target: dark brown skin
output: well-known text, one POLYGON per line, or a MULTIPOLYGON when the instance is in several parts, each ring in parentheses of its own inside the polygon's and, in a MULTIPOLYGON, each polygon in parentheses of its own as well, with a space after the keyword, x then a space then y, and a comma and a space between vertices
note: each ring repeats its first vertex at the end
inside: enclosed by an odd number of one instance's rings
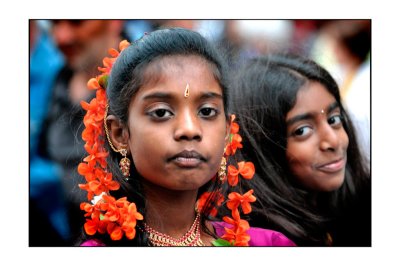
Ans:
MULTIPOLYGON (((113 144, 119 149, 124 147, 128 149, 129 156, 133 161, 137 170, 141 174, 147 202, 146 223, 156 230, 177 238, 181 237, 191 226, 195 218, 195 205, 198 189, 214 177, 219 169, 227 139, 230 124, 225 115, 221 88, 215 79, 208 63, 200 57, 191 55, 189 56, 171 56, 156 60, 147 67, 144 75, 146 81, 130 102, 128 125, 122 125, 112 116, 108 116, 113 144), (186 85, 189 84, 189 97, 184 96, 186 85)), ((211 245, 212 238, 202 234, 202 240, 207 245, 211 245)))
POLYGON ((286 117, 288 141, 287 142, 287 156, 291 170, 301 184, 306 188, 313 191, 332 191, 337 189, 344 183, 345 169, 347 158, 348 137, 342 125, 340 114, 340 108, 337 106, 335 98, 328 92, 324 86, 317 82, 308 82, 303 88, 298 91, 295 105, 288 113, 286 117))

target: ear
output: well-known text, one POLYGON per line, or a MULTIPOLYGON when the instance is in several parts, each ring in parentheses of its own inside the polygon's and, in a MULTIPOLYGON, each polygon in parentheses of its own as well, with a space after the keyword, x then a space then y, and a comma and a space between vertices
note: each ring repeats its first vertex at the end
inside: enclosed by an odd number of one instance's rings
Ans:
POLYGON ((128 143, 129 141, 129 132, 127 126, 123 124, 120 120, 113 115, 109 115, 106 119, 106 124, 108 129, 109 135, 109 139, 114 147, 114 148, 118 150, 123 149, 127 149, 128 153, 130 152, 128 143))

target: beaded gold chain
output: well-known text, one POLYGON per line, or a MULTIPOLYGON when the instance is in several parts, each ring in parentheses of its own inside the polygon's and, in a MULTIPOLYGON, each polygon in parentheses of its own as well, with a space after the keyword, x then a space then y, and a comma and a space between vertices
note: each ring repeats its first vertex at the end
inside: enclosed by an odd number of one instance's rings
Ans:
POLYGON ((177 239, 165 234, 159 232, 149 226, 144 222, 144 229, 149 235, 149 239, 153 246, 205 246, 200 237, 200 214, 198 213, 192 225, 188 231, 181 237, 177 239))

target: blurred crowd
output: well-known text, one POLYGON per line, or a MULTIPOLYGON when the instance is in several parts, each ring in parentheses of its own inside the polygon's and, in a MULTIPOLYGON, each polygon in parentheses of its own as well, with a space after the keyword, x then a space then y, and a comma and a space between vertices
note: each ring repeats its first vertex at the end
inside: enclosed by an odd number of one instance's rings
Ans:
POLYGON ((229 64, 233 69, 251 58, 271 53, 290 53, 309 57, 328 69, 339 85, 342 98, 354 120, 364 152, 370 158, 370 74, 371 20, 365 20, 29 20, 30 76, 30 151, 29 246, 71 246, 80 233, 84 218, 78 204, 86 200, 86 195, 78 188, 78 184, 84 182, 75 169, 85 155, 81 137, 84 112, 80 105, 81 100, 89 101, 93 95, 87 88, 87 80, 99 74, 97 70, 110 47, 117 47, 120 41, 124 39, 133 42, 148 32, 165 27, 182 27, 192 29, 200 33, 219 47, 229 64))

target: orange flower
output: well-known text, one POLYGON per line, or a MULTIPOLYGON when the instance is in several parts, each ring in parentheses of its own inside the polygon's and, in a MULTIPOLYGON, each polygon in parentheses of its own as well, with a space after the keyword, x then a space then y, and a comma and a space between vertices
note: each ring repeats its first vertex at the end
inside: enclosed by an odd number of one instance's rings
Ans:
POLYGON ((88 194, 87 193, 87 198, 88 200, 92 200, 94 195, 94 194, 89 187, 89 186, 88 182, 87 184, 78 184, 79 188, 83 190, 86 190, 88 194))
POLYGON ((230 132, 231 134, 235 134, 239 132, 239 125, 235 122, 234 121, 236 117, 233 113, 231 116, 231 128, 230 132))
POLYGON ((87 203, 81 203, 80 208, 88 213, 84 216, 90 215, 92 219, 87 219, 85 225, 85 230, 90 236, 97 232, 102 233, 108 232, 113 240, 120 240, 125 232, 128 239, 133 239, 136 233, 135 227, 137 220, 142 220, 143 216, 138 212, 134 203, 129 203, 126 197, 121 198, 116 201, 114 197, 104 194, 101 200, 94 205, 87 203), (105 215, 101 214, 105 212, 105 215))
POLYGON ((78 173, 83 176, 85 177, 86 181, 91 181, 95 179, 94 170, 94 166, 92 164, 84 163, 80 163, 78 166, 78 173))
POLYGON ((84 225, 85 232, 89 235, 93 235, 97 232, 97 228, 98 224, 93 220, 87 219, 85 224, 84 225))
MULTIPOLYGON (((116 50, 117 49, 111 48, 108 51, 109 55, 111 55, 111 57, 105 57, 103 60, 103 66, 105 67, 98 67, 98 70, 102 72, 107 75, 108 74, 111 72, 111 69, 117 58, 120 54, 121 53, 116 50)), ((119 48, 121 52, 131 44, 126 40, 120 41, 119 48)))
POLYGON ((197 210, 200 212, 202 212, 203 209, 211 194, 211 192, 204 192, 198 199, 196 203, 197 210))
POLYGON ((234 122, 231 124, 231 128, 230 133, 233 134, 237 134, 239 131, 239 125, 235 122, 234 122))
POLYGON ((97 78, 92 78, 88 81, 87 86, 88 88, 92 90, 95 90, 100 88, 100 86, 98 82, 97 78))
POLYGON ((231 123, 229 139, 229 143, 226 147, 225 154, 227 156, 233 155, 235 154, 237 149, 240 148, 244 147, 243 146, 241 143, 242 139, 240 135, 238 134, 239 130, 239 126, 235 121, 234 123, 235 117, 235 115, 231 115, 231 123))
POLYGON ((240 193, 234 192, 230 193, 228 196, 229 199, 227 203, 227 207, 231 210, 237 209, 240 205, 242 209, 244 214, 247 214, 251 212, 251 207, 250 202, 254 202, 256 201, 256 197, 252 195, 253 191, 253 189, 251 189, 243 195, 239 194, 240 193))
POLYGON ((136 233, 136 228, 135 230, 136 224, 136 222, 125 222, 122 226, 122 230, 124 231, 127 238, 129 239, 133 239, 135 237, 136 233))
POLYGON ((100 148, 97 142, 91 147, 89 145, 85 145, 84 147, 89 154, 88 156, 83 159, 83 161, 88 162, 93 162, 94 165, 96 161, 97 162, 103 167, 105 167, 105 161, 108 155, 108 152, 104 151, 104 149, 101 145, 100 148), (100 149, 101 147, 101 151, 100 149))
POLYGON ((122 40, 124 41, 121 41, 119 45, 119 49, 121 52, 129 46, 131 44, 126 40, 122 40))
MULTIPOLYGON (((203 209, 207 201, 208 201, 212 194, 212 192, 204 192, 199 198, 197 201, 197 210, 201 213, 203 209)), ((217 214, 217 206, 219 206, 223 203, 224 199, 223 195, 221 193, 217 192, 217 198, 216 207, 215 206, 210 213, 210 215, 215 217, 217 214)))
POLYGON ((101 183, 106 187, 105 190, 109 190, 113 191, 114 190, 118 190, 120 186, 120 184, 112 179, 112 174, 110 173, 104 174, 106 175, 101 176, 101 183))
POLYGON ((108 74, 107 75, 111 72, 111 69, 116 60, 116 58, 112 58, 107 57, 103 58, 103 63, 104 67, 98 67, 98 70, 104 74, 108 74))
POLYGON ((108 52, 111 56, 115 58, 119 56, 119 52, 115 49, 114 48, 110 48, 108 51, 108 52))
POLYGON ((242 177, 246 179, 250 179, 254 176, 255 172, 255 168, 253 163, 251 162, 243 162, 243 161, 238 163, 239 168, 239 172, 242 177))
MULTIPOLYGON (((113 197, 109 195, 109 191, 119 189, 120 185, 118 182, 113 180, 112 174, 107 171, 107 165, 106 158, 108 154, 104 147, 105 137, 103 120, 105 115, 107 102, 107 97, 105 89, 107 85, 108 77, 112 67, 120 53, 116 49, 111 49, 107 52, 112 56, 103 58, 103 67, 97 68, 103 73, 87 82, 87 87, 92 90, 96 90, 96 97, 89 102, 81 101, 81 106, 87 112, 83 120, 85 127, 82 133, 82 139, 86 142, 84 147, 88 154, 78 166, 78 173, 85 177, 87 183, 83 184, 78 184, 80 188, 87 191, 87 196, 88 200, 92 200, 95 195, 100 195, 92 204, 85 202, 81 203, 80 208, 86 212, 84 217, 91 217, 84 223, 84 229, 88 235, 93 235, 97 232, 101 234, 108 232, 112 240, 118 240, 122 238, 125 232, 127 239, 134 239, 136 232, 135 228, 137 220, 143 220, 143 216, 137 211, 135 203, 128 202, 126 196, 117 200, 113 197)), ((119 44, 120 52, 131 44, 125 40, 119 44)))
POLYGON ((79 102, 81 103, 82 108, 88 112, 84 119, 84 123, 86 127, 88 126, 92 126, 97 127, 100 125, 95 123, 102 122, 103 122, 105 112, 105 108, 106 102, 100 97, 104 97, 104 90, 102 89, 97 91, 97 93, 96 93, 99 97, 94 98, 88 103, 84 101, 79 102))
POLYGON ((80 209, 85 211, 86 212, 85 217, 90 216, 92 215, 90 214, 92 214, 94 210, 94 206, 91 204, 86 202, 82 202, 80 205, 80 209))
POLYGON ((86 144, 93 145, 93 143, 92 143, 94 139, 95 133, 96 133, 93 129, 92 127, 87 127, 83 130, 82 135, 82 139, 88 143, 86 144))
POLYGON ((230 143, 227 145, 225 153, 226 156, 234 155, 235 154, 237 149, 240 148, 244 147, 243 146, 241 143, 242 139, 240 135, 238 134, 230 134, 230 143))
POLYGON ((226 233, 221 237, 231 243, 232 245, 237 246, 248 246, 248 241, 250 240, 250 236, 247 234, 247 230, 250 228, 249 223, 245 220, 240 219, 239 213, 237 211, 236 215, 233 215, 235 219, 226 216, 222 218, 225 222, 231 225, 230 227, 226 227, 224 228, 226 233))
POLYGON ((143 215, 138 212, 135 203, 130 203, 128 207, 128 216, 129 220, 127 221, 134 222, 136 225, 136 220, 143 220, 143 215))
POLYGON ((244 178, 247 179, 251 179, 253 176, 255 172, 255 168, 253 163, 251 162, 246 162, 242 161, 238 163, 238 169, 232 165, 228 165, 228 183, 232 186, 236 186, 238 182, 238 178, 239 174, 244 178))
POLYGON ((107 224, 97 218, 93 218, 95 219, 86 219, 86 223, 84 225, 85 232, 89 235, 93 235, 97 232, 105 232, 105 227, 106 229, 107 224))
POLYGON ((128 209, 126 216, 126 221, 123 223, 122 228, 125 232, 126 237, 129 239, 133 239, 135 236, 136 232, 135 227, 138 219, 139 220, 143 220, 143 216, 138 212, 137 211, 135 203, 130 203, 128 209))
POLYGON ((110 236, 112 240, 120 240, 122 238, 123 234, 123 232, 120 226, 114 223, 108 223, 107 227, 107 231, 110 236))

